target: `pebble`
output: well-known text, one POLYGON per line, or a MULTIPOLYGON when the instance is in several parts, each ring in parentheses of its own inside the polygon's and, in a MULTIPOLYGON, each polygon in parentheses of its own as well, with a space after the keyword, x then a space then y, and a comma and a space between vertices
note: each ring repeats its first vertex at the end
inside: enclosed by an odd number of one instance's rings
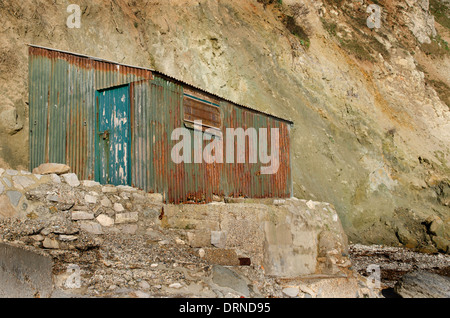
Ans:
POLYGON ((145 281, 141 281, 139 284, 139 288, 144 289, 142 290, 146 290, 150 288, 151 287, 149 283, 145 281))
POLYGON ((53 249, 59 249, 59 245, 58 241, 49 238, 45 238, 43 242, 43 244, 44 248, 53 249))
POLYGON ((176 238, 175 242, 177 243, 175 244, 184 245, 186 244, 185 241, 182 240, 178 238, 176 238))
POLYGON ((174 284, 170 284, 169 287, 169 288, 178 289, 182 288, 183 286, 179 283, 172 283, 174 284))
POLYGON ((74 241, 78 239, 78 237, 73 235, 59 235, 59 240, 64 241, 70 242, 74 241))
POLYGON ((299 293, 299 288, 295 287, 287 287, 289 288, 285 288, 282 290, 283 294, 284 294, 290 297, 297 297, 299 293))

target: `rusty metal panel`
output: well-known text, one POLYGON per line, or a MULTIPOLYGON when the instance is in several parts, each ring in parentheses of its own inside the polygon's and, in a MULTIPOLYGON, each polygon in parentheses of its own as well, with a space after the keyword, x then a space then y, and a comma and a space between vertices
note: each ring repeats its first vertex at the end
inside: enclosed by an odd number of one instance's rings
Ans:
POLYGON ((95 179, 95 144, 96 122, 96 107, 95 92, 99 89, 127 84, 133 81, 143 80, 152 78, 152 73, 148 70, 99 61, 86 57, 54 50, 31 46, 29 46, 29 90, 30 112, 30 170, 46 162, 54 162, 68 164, 80 179, 95 179))
MULTIPOLYGON (((280 197, 291 197, 289 124, 250 110, 222 101, 218 106, 221 122, 221 129, 224 146, 226 144, 226 128, 254 128, 258 131, 263 128, 278 128, 280 136, 278 145, 280 164, 278 171, 272 175, 264 175, 260 173, 261 163, 249 163, 250 153, 249 143, 245 153, 245 163, 207 163, 203 159, 201 163, 194 163, 194 128, 190 125, 186 125, 185 119, 186 99, 181 86, 156 76, 154 80, 131 83, 132 107, 132 164, 132 185, 148 192, 162 193, 167 203, 203 203, 212 201, 213 195, 255 198, 280 197), (171 141, 171 133, 176 128, 188 128, 191 132, 191 162, 176 164, 172 161, 171 152, 177 141, 171 141)), ((210 141, 201 141, 201 149, 205 148, 210 141)), ((235 143, 235 154, 238 147, 235 143)), ((269 132, 268 138, 270 142, 271 137, 269 132)), ((189 90, 190 95, 194 92, 189 90)), ((271 145, 269 141, 269 150, 271 145)))
POLYGON ((201 100, 190 95, 185 94, 183 100, 184 116, 184 120, 191 123, 195 121, 202 120, 202 125, 210 127, 219 129, 222 127, 221 120, 221 116, 219 106, 210 103, 206 101, 201 100))
POLYGON ((153 80, 131 83, 131 90, 133 98, 132 107, 132 184, 137 187, 149 192, 162 193, 168 201, 173 202, 182 198, 183 187, 181 183, 184 178, 179 166, 174 164, 171 159, 170 152, 172 148, 171 134, 174 129, 179 127, 182 123, 180 115, 182 103, 182 87, 159 78, 153 80))
MULTIPOLYGON (((49 161, 69 164, 80 179, 95 179, 97 125, 98 121, 96 91, 129 84, 131 132, 131 184, 148 192, 162 193, 168 203, 211 202, 213 195, 256 198, 277 197, 289 197, 292 193, 290 146, 290 122, 230 102, 196 89, 166 76, 154 76, 150 70, 132 67, 73 54, 30 46, 29 57, 30 142, 30 169, 49 161), (246 143, 245 163, 195 163, 192 157, 191 163, 174 164, 171 157, 171 151, 177 142, 171 140, 172 130, 183 127, 191 130, 191 146, 194 146, 194 129, 186 123, 198 118, 204 120, 207 126, 220 126, 224 147, 227 143, 227 128, 257 129, 267 127, 270 150, 270 127, 279 129, 280 137, 278 142, 280 165, 278 171, 271 175, 260 174, 262 162, 250 163, 251 144, 246 143), (192 103, 193 98, 218 106, 210 108, 192 103)), ((201 140, 202 150, 210 141, 201 140)), ((233 142, 236 154, 238 145, 233 142)))

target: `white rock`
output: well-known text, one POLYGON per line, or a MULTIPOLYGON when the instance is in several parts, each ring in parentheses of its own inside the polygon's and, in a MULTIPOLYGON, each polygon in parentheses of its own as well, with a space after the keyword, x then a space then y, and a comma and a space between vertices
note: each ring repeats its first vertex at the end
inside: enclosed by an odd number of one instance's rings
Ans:
POLYGON ((18 175, 18 171, 17 170, 8 169, 6 170, 6 174, 7 174, 11 176, 13 176, 18 175))
POLYGON ((71 186, 73 187, 77 187, 81 184, 80 183, 76 174, 72 173, 67 173, 69 174, 63 174, 62 176, 65 182, 71 186))
POLYGON ((44 163, 34 169, 33 170, 33 174, 44 174, 42 175, 49 174, 64 174, 69 172, 70 171, 70 167, 66 165, 62 164, 54 163, 44 163))
POLYGON ((273 202, 274 205, 276 206, 280 206, 286 203, 286 200, 282 199, 275 199, 273 202))
POLYGON ((102 214, 97 217, 97 221, 103 226, 105 227, 109 227, 113 226, 115 222, 114 219, 107 216, 103 214, 102 214))
POLYGON ((115 223, 118 224, 129 223, 133 223, 138 222, 139 215, 138 212, 130 212, 128 213, 120 213, 116 214, 115 219, 115 223))
POLYGON ((112 202, 106 197, 104 198, 100 201, 100 202, 103 207, 110 207, 112 206, 112 202))
POLYGON ((155 268, 158 267, 158 264, 154 263, 155 264, 151 264, 151 268, 155 268))
POLYGON ((170 284, 169 287, 170 288, 179 289, 183 287, 180 283, 172 283, 174 284, 170 284))
POLYGON ((137 298, 150 298, 150 295, 147 293, 140 291, 135 291, 134 294, 135 294, 137 298))
POLYGON ((5 188, 3 184, 0 182, 0 194, 2 194, 5 188))
POLYGON ((118 185, 116 188, 119 190, 129 192, 136 192, 137 190, 138 189, 128 186, 122 185, 118 185))
POLYGON ((117 188, 113 186, 103 186, 102 188, 102 192, 105 193, 115 193, 117 192, 117 188))
POLYGON ((185 241, 182 240, 178 238, 176 238, 175 242, 177 243, 175 244, 184 245, 186 244, 185 241))
POLYGON ((84 199, 86 203, 95 204, 97 203, 97 197, 96 197, 92 195, 87 195, 89 194, 85 195, 84 199))
POLYGON ((91 187, 100 186, 100 183, 96 182, 97 181, 88 180, 84 180, 81 182, 84 187, 91 187))
POLYGON ((38 235, 34 235, 30 236, 30 238, 37 242, 41 242, 44 241, 45 237, 39 234, 38 235))
POLYGON ((299 288, 295 287, 288 287, 290 288, 285 288, 282 290, 283 294, 284 294, 290 297, 297 297, 299 293, 299 288))
POLYGON ((12 184, 10 180, 6 177, 5 178, 4 176, 3 181, 6 185, 8 187, 12 187, 12 184))
POLYGON ((44 248, 53 249, 57 249, 59 248, 59 244, 56 240, 48 238, 45 238, 43 242, 43 244, 44 248))
POLYGON ((61 235, 63 234, 59 235, 59 240, 64 241, 70 242, 74 241, 78 239, 78 237, 74 235, 61 235))
POLYGON ((72 220, 90 220, 94 219, 94 214, 88 212, 80 211, 76 211, 72 212, 72 220))
POLYGON ((0 176, 6 171, 2 168, 0 168, 0 176))
POLYGON ((313 209, 314 210, 315 208, 315 204, 316 206, 315 202, 311 201, 313 200, 308 200, 310 201, 306 202, 306 206, 307 205, 309 209, 313 209))
POLYGON ((35 182, 29 178, 24 176, 15 176, 11 179, 13 179, 14 188, 15 187, 18 189, 25 189, 33 185, 35 182))
POLYGON ((124 210, 123 206, 121 206, 123 205, 119 203, 115 203, 114 206, 114 210, 117 212, 123 212, 124 210))
POLYGON ((204 258, 206 254, 205 250, 203 249, 199 249, 198 253, 199 251, 199 256, 200 258, 204 258))
POLYGON ((226 232, 222 231, 211 231, 211 244, 219 248, 225 248, 226 244, 227 237, 226 232))
POLYGON ((51 174, 50 177, 52 183, 60 184, 61 182, 61 180, 59 176, 55 174, 51 174))
POLYGON ((142 288, 140 289, 146 290, 150 288, 151 287, 150 284, 145 281, 141 281, 139 284, 139 288, 142 288))
POLYGON ((98 223, 86 221, 82 221, 81 223, 80 221, 80 229, 81 229, 89 233, 97 235, 103 234, 102 228, 100 224, 98 223))

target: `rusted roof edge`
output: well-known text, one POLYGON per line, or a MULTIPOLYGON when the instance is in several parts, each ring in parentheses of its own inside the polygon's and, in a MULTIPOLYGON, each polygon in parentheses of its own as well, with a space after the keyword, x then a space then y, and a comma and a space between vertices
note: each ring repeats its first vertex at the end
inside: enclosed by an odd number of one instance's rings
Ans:
POLYGON ((53 51, 64 53, 101 62, 109 63, 126 67, 145 70, 150 71, 156 74, 190 87, 191 88, 195 89, 235 105, 236 106, 256 112, 290 124, 290 125, 294 125, 294 122, 290 120, 276 116, 272 114, 261 111, 256 109, 230 100, 214 93, 207 91, 206 90, 188 83, 172 76, 164 73, 160 71, 148 68, 131 65, 126 64, 104 59, 86 55, 47 47, 31 44, 27 44, 27 46, 53 51))

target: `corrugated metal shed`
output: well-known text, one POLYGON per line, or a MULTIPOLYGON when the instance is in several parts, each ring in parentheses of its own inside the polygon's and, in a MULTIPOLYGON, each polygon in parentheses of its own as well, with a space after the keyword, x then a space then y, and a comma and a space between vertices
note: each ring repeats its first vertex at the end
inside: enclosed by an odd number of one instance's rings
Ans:
MULTIPOLYGON (((46 162, 68 163, 80 179, 96 180, 105 183, 126 183, 150 192, 163 193, 168 203, 201 202, 211 202, 213 195, 257 198, 270 197, 289 197, 292 193, 290 146, 290 127, 292 122, 235 103, 153 70, 125 65, 77 54, 35 46, 29 46, 30 149, 30 169, 46 162), (226 144, 226 128, 279 128, 280 166, 277 173, 270 175, 259 174, 261 163, 249 163, 249 150, 245 151, 246 163, 185 163, 175 164, 170 158, 171 150, 177 142, 170 139, 172 131, 186 124, 190 117, 184 114, 184 106, 189 107, 186 97, 197 99, 220 109, 222 127, 219 128, 226 144), (120 154, 120 159, 108 158, 101 154, 120 154), (128 171, 119 176, 120 167, 128 171), (106 115, 109 107, 113 107, 113 113, 106 115), (130 145, 125 151, 120 147, 130 145), (122 162, 116 167, 112 162, 122 162), (124 116, 116 114, 119 109, 124 116), (116 133, 120 127, 121 134, 116 133)), ((200 107, 188 111, 210 119, 209 123, 216 126, 218 113, 213 109, 209 113, 200 107)), ((204 147, 208 141, 202 141, 204 147)))

